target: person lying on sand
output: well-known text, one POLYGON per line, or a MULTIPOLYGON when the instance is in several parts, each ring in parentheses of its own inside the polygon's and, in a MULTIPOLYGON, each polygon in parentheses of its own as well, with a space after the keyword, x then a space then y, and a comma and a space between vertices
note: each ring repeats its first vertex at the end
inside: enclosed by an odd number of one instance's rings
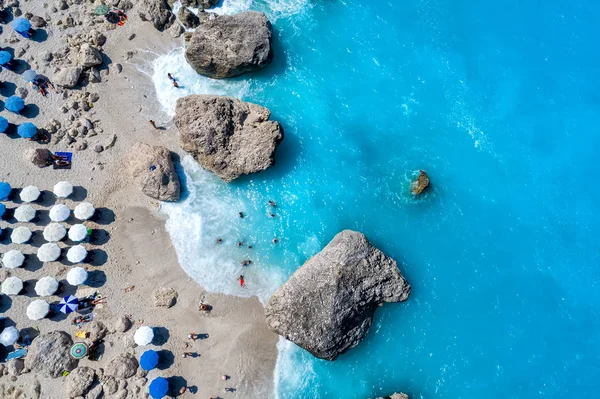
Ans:
POLYGON ((199 307, 199 311, 210 311, 210 305, 206 304, 202 302, 200 302, 199 307))
POLYGON ((190 339, 194 341, 198 339, 199 337, 199 335, 195 333, 188 333, 188 339, 190 339))

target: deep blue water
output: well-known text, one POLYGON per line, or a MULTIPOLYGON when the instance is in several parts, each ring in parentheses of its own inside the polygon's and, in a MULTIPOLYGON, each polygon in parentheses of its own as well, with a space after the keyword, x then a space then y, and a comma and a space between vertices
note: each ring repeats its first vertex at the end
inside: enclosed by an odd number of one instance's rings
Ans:
MULTIPOLYGON (((403 390, 414 398, 596 398, 600 383, 598 252, 600 190, 593 178, 599 173, 599 56, 596 50, 599 5, 584 0, 558 1, 510 0, 498 3, 447 0, 363 1, 350 0, 224 1, 224 7, 265 11, 275 24, 275 63, 263 71, 221 83, 198 77, 181 63, 181 51, 156 62, 188 79, 187 92, 228 94, 269 107, 287 134, 277 154, 277 165, 267 171, 226 185, 188 160, 184 160, 189 196, 182 204, 164 206, 171 219, 168 225, 183 267, 210 290, 267 298, 294 270, 344 228, 360 230, 379 248, 396 259, 414 289, 407 303, 387 305, 378 310, 370 334, 361 344, 334 362, 315 360, 304 351, 283 345, 276 377, 280 398, 364 398, 403 390), (409 192, 409 181, 420 168, 428 171, 433 185, 426 195, 416 200, 409 192), (250 258, 255 262, 246 272, 249 287, 244 291, 236 285, 240 259, 250 258), (267 200, 278 202, 277 218, 269 218, 267 200), (255 246, 252 250, 237 248, 238 239, 255 246), (214 246, 217 237, 225 238, 225 245, 214 246), (238 210, 248 213, 244 220, 237 218, 238 210), (281 239, 279 245, 270 244, 273 237, 281 239)), ((162 101, 171 110, 175 93, 164 89, 162 101)))

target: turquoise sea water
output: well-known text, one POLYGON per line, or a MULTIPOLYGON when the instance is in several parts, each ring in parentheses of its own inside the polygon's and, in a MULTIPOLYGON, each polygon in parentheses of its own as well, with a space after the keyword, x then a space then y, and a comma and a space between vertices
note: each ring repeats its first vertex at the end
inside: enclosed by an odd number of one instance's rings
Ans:
POLYGON ((249 9, 265 11, 275 27, 275 61, 268 69, 223 83, 200 77, 184 64, 181 49, 154 61, 156 91, 167 112, 172 113, 176 97, 191 93, 230 94, 268 107, 285 128, 286 137, 277 154, 277 165, 265 172, 226 185, 187 158, 182 161, 188 196, 182 203, 162 206, 170 218, 167 225, 184 269, 208 289, 245 296, 258 295, 264 301, 303 261, 320 250, 342 228, 358 229, 397 262, 414 289, 407 303, 387 305, 378 310, 370 334, 361 344, 334 362, 321 361, 283 341, 275 377, 278 398, 364 398, 403 390, 414 398, 596 398, 600 384, 598 248, 600 190, 593 181, 598 171, 599 82, 597 46, 599 5, 581 0, 510 0, 498 3, 442 0, 368 1, 342 0, 225 0, 218 10, 227 13, 249 9), (431 191, 417 200, 409 192, 409 182, 419 169, 426 169, 432 180, 431 191), (254 264, 245 271, 248 288, 238 288, 239 262, 249 257, 254 264), (181 91, 171 88, 164 77, 168 69, 185 83, 181 91), (277 201, 276 218, 270 218, 268 200, 277 201), (236 246, 240 239, 254 248, 236 246), (274 236, 281 240, 275 247, 270 241, 274 236), (216 245, 218 236, 226 243, 216 245))

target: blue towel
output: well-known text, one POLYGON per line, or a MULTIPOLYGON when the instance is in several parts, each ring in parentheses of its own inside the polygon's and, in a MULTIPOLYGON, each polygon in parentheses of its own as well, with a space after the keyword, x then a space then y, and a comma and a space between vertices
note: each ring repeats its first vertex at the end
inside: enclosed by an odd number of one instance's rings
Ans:
POLYGON ((60 166, 55 162, 53 162, 53 168, 56 169, 69 169, 71 168, 72 156, 72 152, 55 152, 54 155, 62 158, 63 160, 68 161, 68 165, 60 166))

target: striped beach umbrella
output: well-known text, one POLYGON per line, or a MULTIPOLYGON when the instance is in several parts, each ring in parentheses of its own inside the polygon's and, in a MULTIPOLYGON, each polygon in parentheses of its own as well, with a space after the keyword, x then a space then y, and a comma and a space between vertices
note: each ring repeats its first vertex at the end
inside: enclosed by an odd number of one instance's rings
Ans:
POLYGON ((77 359, 81 359, 86 356, 88 352, 88 348, 86 344, 84 343, 75 343, 71 348, 71 349, 70 353, 73 358, 77 359))
POLYGON ((60 311, 65 314, 68 314, 73 312, 77 310, 78 308, 79 303, 78 298, 72 295, 65 297, 60 301, 59 305, 60 307, 60 311))

